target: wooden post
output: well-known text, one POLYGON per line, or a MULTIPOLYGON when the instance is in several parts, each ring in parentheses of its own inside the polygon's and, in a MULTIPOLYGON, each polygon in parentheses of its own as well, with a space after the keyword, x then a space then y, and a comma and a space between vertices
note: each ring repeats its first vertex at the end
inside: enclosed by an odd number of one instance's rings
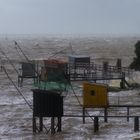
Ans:
POLYGON ((117 67, 118 72, 121 72, 122 64, 122 60, 121 59, 117 59, 116 67, 117 67))
POLYGON ((108 116, 107 108, 104 108, 104 122, 107 122, 108 120, 107 116, 108 116))
POLYGON ((122 77, 120 85, 120 88, 123 89, 125 88, 125 74, 126 73, 122 72, 122 77))
POLYGON ((85 124, 85 107, 83 107, 83 124, 85 124))
POLYGON ((54 134, 55 133, 54 122, 54 117, 51 117, 51 134, 54 134))
POLYGON ((135 117, 134 118, 134 132, 140 131, 139 130, 139 117, 137 116, 135 117))
POLYGON ((43 129, 43 117, 39 117, 39 122, 40 126, 39 131, 41 132, 43 129))
POLYGON ((36 133, 36 119, 33 115, 32 124, 33 122, 32 126, 33 124, 33 133, 36 133))
POLYGON ((61 117, 58 117, 58 128, 57 132, 61 132, 61 117))
POLYGON ((108 62, 106 61, 104 62, 103 63, 103 71, 102 75, 105 76, 107 75, 108 71, 108 62))
POLYGON ((94 117, 94 132, 97 132, 99 130, 99 126, 98 117, 94 117))
POLYGON ((127 107, 127 120, 129 123, 129 107, 127 107))

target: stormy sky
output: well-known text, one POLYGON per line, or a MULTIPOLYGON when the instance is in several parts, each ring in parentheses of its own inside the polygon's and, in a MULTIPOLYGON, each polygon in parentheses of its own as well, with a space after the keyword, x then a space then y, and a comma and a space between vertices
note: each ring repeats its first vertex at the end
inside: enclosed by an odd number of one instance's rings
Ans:
POLYGON ((140 34, 140 0, 0 0, 0 34, 122 34, 131 35, 140 34))

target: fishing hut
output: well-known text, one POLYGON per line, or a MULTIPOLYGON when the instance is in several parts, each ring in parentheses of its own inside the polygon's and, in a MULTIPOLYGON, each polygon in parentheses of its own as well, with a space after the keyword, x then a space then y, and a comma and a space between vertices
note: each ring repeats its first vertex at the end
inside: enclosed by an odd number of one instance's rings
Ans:
POLYGON ((129 73, 129 69, 121 66, 121 59, 117 60, 116 66, 110 66, 108 62, 104 60, 102 65, 94 64, 94 62, 91 62, 91 60, 89 56, 83 55, 69 55, 68 57, 68 61, 53 59, 42 60, 43 64, 42 62, 41 68, 37 63, 37 70, 33 70, 35 69, 34 67, 36 66, 29 66, 29 64, 25 63, 22 64, 22 69, 20 69, 24 72, 18 76, 18 81, 19 85, 22 85, 23 79, 24 78, 34 78, 34 80, 37 76, 38 81, 33 84, 40 89, 48 89, 46 90, 53 89, 57 89, 64 90, 69 85, 70 81, 90 81, 94 82, 108 80, 120 80, 120 87, 125 89, 125 85, 129 86, 129 85, 125 79, 125 74, 129 73))
MULTIPOLYGON (((103 66, 96 65, 91 61, 89 56, 79 55, 71 55, 68 62, 54 59, 43 60, 43 66, 41 67, 41 71, 36 70, 34 64, 30 63, 21 63, 21 68, 22 72, 18 76, 18 81, 19 85, 22 85, 23 79, 26 78, 35 78, 36 75, 38 79, 36 83, 38 88, 39 89, 33 89, 33 109, 32 106, 16 86, 6 70, 5 66, 3 66, 3 70, 9 79, 13 84, 25 101, 33 111, 33 131, 34 133, 43 131, 44 126, 43 121, 44 117, 51 118, 51 133, 54 134, 57 128, 58 133, 61 131, 61 117, 83 117, 83 123, 85 123, 85 117, 90 117, 90 118, 94 117, 93 122, 94 120, 94 132, 98 131, 99 127, 98 120, 99 117, 104 117, 106 122, 108 117, 127 117, 128 121, 130 117, 134 117, 134 131, 139 131, 139 116, 130 116, 129 109, 133 107, 133 108, 140 107, 140 105, 113 105, 109 104, 108 97, 108 86, 105 84, 94 83, 98 80, 106 80, 119 79, 123 80, 122 83, 122 88, 125 81, 125 75, 129 69, 126 69, 121 66, 121 60, 118 60, 116 66, 109 66, 109 62, 103 62, 103 66), (81 110, 82 115, 75 114, 75 116, 70 114, 66 115, 63 110, 65 106, 63 100, 62 91, 66 90, 66 86, 72 82, 70 81, 79 81, 91 81, 89 82, 84 82, 83 85, 83 95, 82 93, 83 102, 81 110), (112 107, 127 107, 127 115, 123 116, 107 116, 107 108, 112 107), (87 112, 86 108, 105 108, 104 116, 98 115, 91 115, 87 112), (55 118, 57 118, 57 123, 55 126, 55 118), (40 121, 37 124, 37 118, 40 121), (115 78, 114 72, 117 76, 115 78)), ((74 89, 71 89, 78 101, 79 105, 81 105, 75 92, 74 89)), ((9 61, 8 57, 6 57, 8 60, 9 61)), ((13 66, 11 62, 12 67, 13 66)))
POLYGON ((67 58, 69 58, 69 68, 68 66, 69 70, 70 80, 74 81, 78 80, 76 81, 80 80, 85 79, 87 75, 86 74, 86 70, 89 68, 90 64, 90 57, 85 55, 71 55, 67 58))
POLYGON ((100 83, 96 84, 98 83, 85 82, 84 84, 83 82, 83 123, 85 123, 85 109, 88 108, 105 108, 105 109, 107 108, 109 104, 108 95, 108 85, 104 84, 98 84, 100 83))
POLYGON ((68 84, 69 84, 70 80, 69 82, 69 77, 67 69, 68 63, 66 61, 62 61, 53 59, 47 60, 43 60, 44 62, 44 66, 41 67, 41 71, 38 85, 36 85, 40 88, 38 89, 55 90, 53 89, 58 90, 62 90, 62 91, 66 89, 68 84))
POLYGON ((51 132, 52 134, 55 133, 55 119, 56 117, 58 122, 57 125, 57 132, 60 132, 61 130, 61 118, 63 115, 63 96, 61 96, 58 92, 54 91, 46 90, 34 89, 33 92, 33 131, 35 134, 38 129, 40 133, 42 130, 43 132, 43 118, 46 117, 51 117, 51 132), (37 126, 36 119, 39 118, 39 126, 37 126))
POLYGON ((84 67, 84 63, 86 66, 86 64, 90 64, 90 57, 85 55, 70 55, 69 58, 69 64, 70 64, 75 67, 77 67, 83 65, 84 67))
MULTIPOLYGON (((91 61, 89 56, 79 55, 72 55, 68 57, 68 61, 64 61, 55 59, 51 59, 43 60, 43 65, 39 69, 41 70, 37 72, 38 76, 38 80, 34 85, 39 89, 33 89, 33 131, 34 133, 43 131, 44 126, 43 121, 45 117, 50 118, 51 125, 50 128, 52 134, 56 133, 56 127, 58 132, 62 131, 61 130, 61 126, 62 122, 61 121, 62 117, 67 117, 63 109, 65 107, 65 103, 63 103, 63 96, 62 92, 67 90, 70 86, 73 92, 75 92, 72 87, 71 81, 84 81, 83 88, 81 112, 82 113, 80 117, 83 118, 83 123, 85 123, 85 117, 89 117, 93 118, 89 115, 87 115, 87 109, 98 108, 104 108, 104 115, 104 119, 107 123, 107 115, 108 113, 106 109, 110 107, 108 99, 108 85, 104 84, 100 84, 96 81, 101 80, 108 80, 117 79, 121 80, 122 88, 124 87, 125 75, 122 71, 124 70, 120 66, 119 60, 116 66, 110 66, 108 62, 103 62, 103 65, 97 65, 92 62, 91 61), (57 124, 55 123, 57 118, 57 124), (36 123, 38 119, 39 123, 36 123)), ((99 127, 98 120, 99 116, 93 116, 94 126, 94 132, 98 131, 99 127)), ((73 115, 68 114, 68 117, 73 116, 73 115)), ((74 94, 77 99, 76 92, 74 94)), ((79 117, 77 114, 75 117, 79 117)))
POLYGON ((33 79, 35 84, 36 80, 37 82, 38 76, 38 72, 36 64, 32 62, 21 62, 20 65, 18 76, 18 86, 20 86, 21 87, 23 83, 23 80, 26 79, 33 79))
POLYGON ((57 131, 60 132, 61 130, 61 118, 63 115, 63 97, 61 93, 66 90, 68 85, 70 81, 69 80, 67 69, 68 62, 52 59, 47 59, 49 60, 43 60, 44 64, 41 68, 41 71, 39 81, 37 84, 38 89, 34 90, 33 91, 33 132, 36 132, 37 128, 36 124, 36 120, 37 116, 39 119, 39 128, 41 132, 43 128, 43 117, 51 117, 51 132, 52 134, 55 133, 55 129, 56 127, 58 128, 57 131), (55 125, 55 118, 57 118, 58 122, 56 126, 55 125))
POLYGON ((117 62, 116 66, 111 66, 108 61, 103 61, 103 63, 102 65, 94 64, 94 62, 91 62, 91 60, 89 56, 79 55, 70 55, 69 58, 68 71, 70 79, 70 81, 90 81, 94 82, 108 80, 120 80, 120 86, 121 88, 125 88, 125 85, 129 86, 129 85, 125 79, 126 74, 129 73, 129 69, 121 66, 121 59, 118 59, 117 62))

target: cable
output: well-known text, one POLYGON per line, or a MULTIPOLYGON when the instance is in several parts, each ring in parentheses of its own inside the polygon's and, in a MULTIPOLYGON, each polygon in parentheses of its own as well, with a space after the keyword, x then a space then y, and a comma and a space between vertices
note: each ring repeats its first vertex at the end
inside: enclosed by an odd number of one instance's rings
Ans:
MULTIPOLYGON (((56 56, 57 54, 61 53, 69 48, 65 48, 61 50, 57 52, 56 52, 47 59, 49 59, 56 56)), ((69 43, 69 45, 72 55, 74 53, 71 43, 69 43)))
MULTIPOLYGON (((15 47, 16 45, 18 49, 19 47, 19 49, 23 55, 25 57, 26 61, 30 63, 30 61, 28 57, 24 52, 16 41, 14 41, 15 45, 15 47)), ((38 78, 40 75, 39 73, 36 69, 32 69, 36 71, 35 72, 37 75, 38 78)), ((32 66, 31 68, 33 68, 32 66)))
POLYGON ((19 51, 16 45, 15 48, 20 58, 22 59, 22 56, 19 51))
MULTIPOLYGON (((7 77, 11 82, 14 86, 15 88, 22 97, 27 105, 28 105, 31 110, 33 110, 33 107, 32 106, 27 100, 22 93, 18 88, 14 82, 11 78, 6 70, 6 69, 3 65, 2 67, 7 77)), ((45 133, 48 134, 50 130, 51 129, 47 130, 47 129, 44 125, 43 126, 47 132, 45 133)), ((38 128, 37 130, 39 131, 38 128)))
MULTIPOLYGON (((16 41, 15 40, 15 45, 17 45, 17 46, 20 50, 26 59, 28 61, 29 61, 28 57, 27 57, 20 47, 16 41)), ((70 84, 71 88, 80 106, 82 106, 77 96, 78 95, 76 95, 71 83, 70 84)), ((48 58, 49 60, 52 56, 53 57, 61 52, 62 52, 68 48, 64 48, 66 49, 63 49, 57 52, 53 55, 48 58)), ((90 118, 94 121, 94 120, 87 111, 86 111, 90 118)), ((70 44, 71 49, 72 49, 72 45, 70 44)), ((67 77, 66 80, 68 80, 67 77)))
POLYGON ((16 45, 18 49, 19 47, 19 49, 26 59, 28 61, 29 61, 28 57, 27 57, 19 45, 16 41, 14 41, 15 45, 15 47, 16 45))
POLYGON ((3 54, 12 66, 18 75, 20 73, 18 71, 12 62, 3 50, 0 48, 0 52, 2 53, 2 56, 3 54))
MULTIPOLYGON (((73 93, 75 96, 80 106, 83 107, 79 100, 79 99, 76 94, 71 83, 70 84, 71 88, 73 92, 73 93)), ((85 110, 87 114, 88 114, 92 121, 94 121, 94 120, 90 115, 87 110, 85 110)))
MULTIPOLYGON (((30 61, 28 58, 19 45, 16 41, 14 41, 15 45, 15 47, 16 45, 18 49, 19 47, 19 49, 27 61, 27 62, 31 62, 30 61)), ((45 133, 48 134, 51 129, 51 126, 48 131, 47 129, 43 124, 43 126, 47 132, 45 133)), ((39 75, 38 70, 37 72, 35 69, 35 73, 37 74, 38 77, 39 75)))
MULTIPOLYGON (((5 73, 7 77, 11 82, 14 86, 15 88, 22 97, 31 110, 33 110, 33 107, 32 106, 27 100, 19 89, 16 85, 12 79, 9 75, 5 67, 6 66, 1 66, 1 69, 4 70, 5 73)), ((16 72, 18 73, 17 69, 15 67, 11 61, 5 53, 6 52, 2 51, 1 47, 0 50, 2 54, 3 54, 10 63, 16 72)), ((48 134, 50 130, 51 129, 47 130, 47 129, 44 125, 43 126, 47 132, 45 133, 48 134)), ((27 60, 29 61, 28 57, 27 60)), ((39 131, 37 128, 38 132, 39 132, 39 131)), ((0 58, 1 60, 1 56, 0 58)))
POLYGON ((14 82, 11 78, 6 70, 6 69, 3 65, 2 67, 7 77, 11 82, 14 86, 15 88, 18 92, 23 98, 26 103, 29 107, 29 108, 33 110, 32 105, 31 107, 31 103, 30 105, 29 103, 21 92, 18 88, 14 82))

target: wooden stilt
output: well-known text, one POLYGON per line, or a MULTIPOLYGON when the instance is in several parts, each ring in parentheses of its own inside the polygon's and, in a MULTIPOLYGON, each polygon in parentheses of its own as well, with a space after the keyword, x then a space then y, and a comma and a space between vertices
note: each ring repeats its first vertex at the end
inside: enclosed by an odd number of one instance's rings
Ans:
POLYGON ((127 120, 129 123, 129 107, 127 107, 127 120))
POLYGON ((61 117, 58 117, 58 128, 57 132, 61 132, 61 117))
POLYGON ((40 126, 39 131, 41 132, 43 129, 43 117, 39 117, 39 122, 40 126))
POLYGON ((33 133, 36 133, 36 118, 34 116, 32 120, 33 122, 33 133))
POLYGON ((83 124, 85 124, 85 108, 83 106, 83 124))
POLYGON ((134 118, 134 132, 140 131, 139 130, 139 117, 137 116, 135 117, 134 118))
POLYGON ((98 117, 94 117, 94 132, 97 132, 99 129, 99 122, 97 121, 99 121, 98 117))
POLYGON ((104 111, 104 122, 107 122, 108 121, 107 114, 108 116, 107 108, 105 108, 104 111))
POLYGON ((54 134, 55 133, 54 122, 54 117, 52 117, 51 120, 51 134, 54 134))

